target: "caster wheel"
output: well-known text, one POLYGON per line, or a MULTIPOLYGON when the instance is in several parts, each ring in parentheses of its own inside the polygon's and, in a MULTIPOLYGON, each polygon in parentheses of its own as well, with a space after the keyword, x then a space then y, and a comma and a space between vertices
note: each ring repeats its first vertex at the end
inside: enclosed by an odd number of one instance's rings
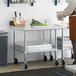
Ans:
POLYGON ((44 56, 43 60, 46 61, 47 61, 47 56, 44 56))
POLYGON ((63 59, 62 61, 62 65, 65 65, 65 63, 63 59))
POLYGON ((18 59, 16 57, 14 60, 14 64, 18 64, 18 59))
POLYGON ((27 64, 26 65, 25 63, 24 68, 27 69, 27 64))
POLYGON ((74 57, 73 53, 71 56, 72 60, 74 57))
POLYGON ((53 56, 51 54, 50 58, 51 62, 53 60, 53 56))
POLYGON ((57 60, 56 59, 55 65, 58 66, 59 64, 57 60))

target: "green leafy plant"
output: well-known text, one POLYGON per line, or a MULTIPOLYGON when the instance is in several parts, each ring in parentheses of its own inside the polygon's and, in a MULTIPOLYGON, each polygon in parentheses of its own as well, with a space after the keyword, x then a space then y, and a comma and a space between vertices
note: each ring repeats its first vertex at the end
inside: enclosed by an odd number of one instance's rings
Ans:
POLYGON ((30 25, 33 26, 47 26, 49 24, 43 23, 42 23, 34 19, 32 19, 32 21, 30 25))

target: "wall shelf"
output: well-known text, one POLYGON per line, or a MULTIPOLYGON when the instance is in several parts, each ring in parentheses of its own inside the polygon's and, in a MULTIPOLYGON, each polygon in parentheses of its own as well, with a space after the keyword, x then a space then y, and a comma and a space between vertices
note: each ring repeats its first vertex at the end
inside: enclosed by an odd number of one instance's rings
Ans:
POLYGON ((7 7, 9 7, 11 3, 12 4, 20 4, 25 3, 23 4, 30 3, 31 6, 33 6, 35 2, 35 0, 7 0, 7 7))
MULTIPOLYGON (((62 1, 62 0, 54 0, 54 4, 56 5, 61 2, 62 2, 62 1)), ((69 3, 69 0, 65 0, 65 4, 66 3, 69 3)), ((63 3, 64 1, 64 0, 63 1, 63 3)))

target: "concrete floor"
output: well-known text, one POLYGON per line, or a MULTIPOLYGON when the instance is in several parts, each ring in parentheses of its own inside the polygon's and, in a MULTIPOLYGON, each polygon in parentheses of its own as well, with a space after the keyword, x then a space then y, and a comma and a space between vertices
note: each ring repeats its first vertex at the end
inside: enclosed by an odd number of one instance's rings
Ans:
MULTIPOLYGON (((58 60, 59 64, 58 66, 55 66, 54 60, 52 61, 45 61, 47 62, 41 61, 31 61, 27 63, 28 67, 28 69, 24 69, 24 64, 23 63, 13 64, 9 64, 6 66, 0 66, 0 73, 12 72, 17 71, 30 70, 44 68, 48 68, 49 66, 49 68, 53 67, 57 67, 62 66, 61 63, 61 59, 58 60)), ((74 63, 73 62, 73 59, 71 59, 67 58, 66 60, 65 58, 65 65, 70 64, 74 63)))

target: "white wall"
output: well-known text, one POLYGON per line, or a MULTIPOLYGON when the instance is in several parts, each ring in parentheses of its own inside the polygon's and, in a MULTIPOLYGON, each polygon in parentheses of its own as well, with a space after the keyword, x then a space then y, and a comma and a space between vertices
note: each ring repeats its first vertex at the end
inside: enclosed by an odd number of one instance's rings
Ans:
MULTIPOLYGON (((31 4, 11 4, 10 7, 7 7, 5 0, 0 0, 0 30, 9 30, 8 45, 8 62, 13 62, 13 37, 11 29, 9 27, 9 21, 12 20, 13 20, 14 12, 14 11, 21 12, 24 19, 26 20, 34 18, 40 18, 38 19, 43 18, 49 18, 51 23, 52 24, 60 22, 59 23, 61 22, 57 21, 55 20, 57 20, 56 17, 56 11, 59 11, 64 9, 67 5, 67 3, 65 6, 65 4, 61 6, 57 5, 59 6, 54 6, 51 2, 53 1, 49 0, 36 0, 36 2, 33 7, 31 6, 29 5, 31 4)), ((28 35, 28 41, 30 42, 31 41, 32 43, 33 40, 38 41, 35 43, 40 43, 41 39, 41 32, 29 32, 28 35), (35 37, 32 37, 32 33, 34 36, 35 37)), ((28 60, 38 60, 42 59, 42 53, 37 53, 39 54, 28 54, 28 60)), ((19 60, 19 61, 23 61, 23 54, 22 54, 18 52, 17 51, 17 56, 19 60)), ((58 51, 58 55, 60 58, 60 51, 58 51)), ((70 56, 70 53, 68 53, 68 56, 70 56)), ((47 31, 46 33, 48 33, 47 31)))

